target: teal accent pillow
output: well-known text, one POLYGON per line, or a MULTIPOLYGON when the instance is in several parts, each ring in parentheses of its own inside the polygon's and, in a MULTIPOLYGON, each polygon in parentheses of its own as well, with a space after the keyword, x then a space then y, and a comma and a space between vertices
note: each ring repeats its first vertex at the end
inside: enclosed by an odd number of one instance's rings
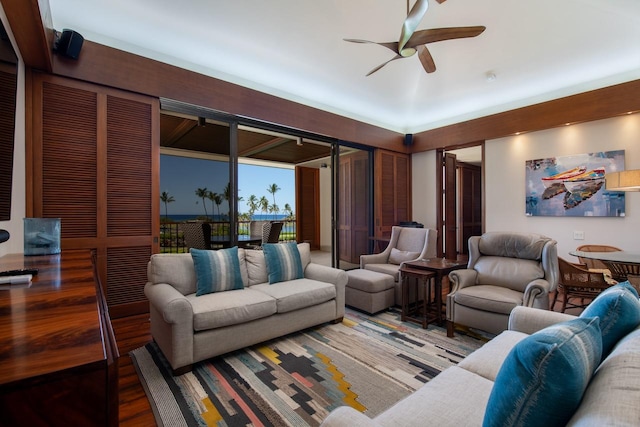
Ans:
POLYGON ((215 292, 219 292, 238 289, 243 289, 244 285, 242 279, 237 247, 218 250, 202 250, 191 248, 190 251, 194 264, 197 282, 196 283, 196 296, 199 296, 215 292))
POLYGON ((263 250, 267 268, 269 283, 272 284, 284 281, 299 279, 304 277, 300 253, 296 243, 293 242, 289 243, 283 243, 263 244, 263 250))
POLYGON ((499 427, 508 426, 546 427, 566 425, 580 403, 585 390, 600 360, 602 348, 602 342, 598 318, 578 318, 550 326, 533 334, 516 344, 507 357, 498 373, 486 408, 483 426, 499 427))
POLYGON ((581 314, 580 317, 596 317, 600 318, 600 326, 602 335, 603 347, 603 352, 602 359, 606 358, 618 341, 637 327, 640 323, 640 302, 637 291, 633 287, 628 281, 620 283, 605 290, 593 300, 581 314))

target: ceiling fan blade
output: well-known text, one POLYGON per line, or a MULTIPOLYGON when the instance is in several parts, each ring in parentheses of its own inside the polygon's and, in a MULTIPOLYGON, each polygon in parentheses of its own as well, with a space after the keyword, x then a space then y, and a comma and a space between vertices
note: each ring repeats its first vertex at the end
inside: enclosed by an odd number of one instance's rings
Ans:
POLYGON ((369 44, 376 44, 384 47, 391 50, 395 53, 397 53, 398 47, 398 43, 396 42, 375 42, 366 40, 358 39, 342 39, 345 41, 354 43, 369 44))
POLYGON ((405 49, 406 46, 423 17, 428 9, 428 0, 417 0, 409 13, 402 26, 400 38, 398 44, 398 53, 404 57, 412 56, 415 52, 414 46, 408 49, 405 49))
POLYGON ((422 30, 415 32, 405 46, 415 48, 420 45, 436 42, 454 39, 475 37, 481 34, 487 28, 483 26, 473 26, 469 27, 457 27, 433 29, 422 30))
POLYGON ((369 76, 376 72, 382 68, 389 63, 397 59, 399 59, 403 57, 400 55, 396 55, 396 56, 378 66, 368 72, 366 76, 369 76))
POLYGON ((437 0, 438 3, 441 4, 445 2, 447 0, 437 0))
POLYGON ((433 58, 428 49, 425 45, 422 45, 417 47, 418 56, 423 67, 427 73, 432 73, 436 71, 436 67, 433 58))

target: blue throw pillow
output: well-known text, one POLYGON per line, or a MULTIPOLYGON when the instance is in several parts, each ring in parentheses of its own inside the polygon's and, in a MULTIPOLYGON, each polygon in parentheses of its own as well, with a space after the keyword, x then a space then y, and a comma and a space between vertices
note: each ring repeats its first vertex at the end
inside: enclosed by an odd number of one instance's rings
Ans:
POLYGON ((506 426, 565 426, 579 405, 585 390, 600 360, 602 348, 602 342, 598 318, 577 318, 545 328, 517 343, 505 360, 497 376, 486 408, 483 426, 501 427, 506 426))
POLYGON ((244 287, 241 274, 237 247, 218 250, 206 250, 190 249, 194 264, 197 282, 196 283, 196 296, 217 292, 239 289, 244 287))
POLYGON ((618 341, 634 329, 640 324, 640 302, 637 292, 633 286, 627 281, 608 288, 595 298, 580 315, 580 317, 599 317, 603 344, 603 352, 602 359, 606 358, 618 341))
POLYGON ((304 277, 300 253, 296 243, 293 242, 289 243, 284 243, 264 244, 263 249, 267 268, 269 283, 272 284, 284 281, 299 279, 304 277))

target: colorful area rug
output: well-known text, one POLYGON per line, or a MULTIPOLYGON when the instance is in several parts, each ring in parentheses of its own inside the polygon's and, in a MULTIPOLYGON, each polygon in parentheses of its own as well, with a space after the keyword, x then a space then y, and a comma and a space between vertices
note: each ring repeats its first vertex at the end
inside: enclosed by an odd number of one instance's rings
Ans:
POLYGON ((372 418, 415 390, 443 370, 455 364, 486 341, 483 337, 457 332, 454 339, 447 338, 445 329, 431 325, 425 330, 414 324, 400 322, 398 311, 388 311, 373 317, 348 309, 342 324, 327 324, 196 364, 192 372, 173 378, 169 365, 154 342, 130 352, 159 426, 318 426, 332 409, 348 404, 372 418))

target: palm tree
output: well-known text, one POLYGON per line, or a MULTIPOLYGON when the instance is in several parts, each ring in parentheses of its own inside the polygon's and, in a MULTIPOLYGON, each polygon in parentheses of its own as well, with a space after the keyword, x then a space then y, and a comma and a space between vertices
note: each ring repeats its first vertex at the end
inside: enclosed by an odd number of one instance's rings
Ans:
POLYGON ((219 218, 220 216, 220 205, 222 204, 223 200, 222 195, 221 195, 217 193, 213 193, 213 201, 217 208, 219 218))
MULTIPOLYGON (((215 198, 218 197, 218 194, 214 192, 210 191, 208 191, 207 197, 212 203, 212 216, 215 216, 213 209, 215 206, 215 198)), ((219 216, 219 208, 218 210, 218 218, 219 216)), ((214 218, 213 218, 214 220, 216 219, 214 218)))
POLYGON ((293 218, 293 212, 291 207, 290 204, 286 203, 284 207, 284 211, 286 215, 288 220, 294 219, 293 218))
POLYGON ((280 190, 280 188, 276 183, 272 183, 267 189, 267 190, 273 197, 273 205, 276 205, 275 197, 275 193, 280 190))
POLYGON ((269 212, 274 214, 274 220, 277 219, 277 215, 279 211, 279 207, 275 203, 270 205, 269 206, 269 212))
POLYGON ((254 194, 250 195, 248 199, 247 204, 249 208, 249 218, 250 220, 253 216, 256 210, 258 210, 258 199, 254 194))
POLYGON ((264 196, 262 196, 259 201, 259 205, 263 213, 268 213, 269 207, 269 203, 268 199, 264 196))
POLYGON ((205 212, 205 217, 209 218, 208 217, 208 215, 206 207, 205 198, 208 198, 209 193, 206 187, 204 188, 198 188, 195 192, 196 196, 202 199, 203 205, 205 212))
POLYGON ((164 203, 165 209, 165 221, 169 220, 168 219, 168 209, 167 207, 168 203, 171 203, 175 201, 174 197, 169 195, 170 194, 165 191, 163 191, 160 197, 162 202, 164 203))

